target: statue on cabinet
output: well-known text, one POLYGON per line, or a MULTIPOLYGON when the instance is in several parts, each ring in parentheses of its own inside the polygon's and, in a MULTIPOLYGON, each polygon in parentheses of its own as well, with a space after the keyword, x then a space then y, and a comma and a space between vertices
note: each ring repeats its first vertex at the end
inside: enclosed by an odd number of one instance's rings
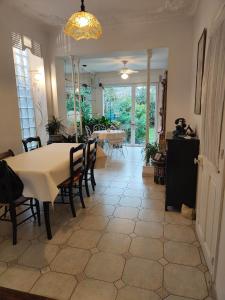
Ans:
POLYGON ((196 135, 195 133, 190 126, 189 124, 187 127, 186 120, 183 118, 179 118, 175 120, 176 128, 175 132, 174 130, 173 133, 174 137, 185 137, 183 136, 195 137, 196 135))
POLYGON ((186 120, 183 118, 179 118, 175 120, 176 128, 176 129, 173 133, 174 137, 182 136, 186 135, 186 129, 187 125, 186 124, 186 120))

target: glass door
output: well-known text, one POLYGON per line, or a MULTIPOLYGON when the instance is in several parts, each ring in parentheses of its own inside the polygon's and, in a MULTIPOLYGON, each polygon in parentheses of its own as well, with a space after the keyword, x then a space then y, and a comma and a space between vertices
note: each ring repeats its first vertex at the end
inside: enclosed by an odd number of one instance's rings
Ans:
POLYGON ((129 145, 131 142, 131 122, 132 100, 132 94, 131 92, 132 90, 130 86, 121 86, 123 87, 115 86, 117 87, 112 86, 110 87, 106 87, 104 90, 104 116, 112 122, 119 125, 121 129, 125 130, 126 134, 126 141, 129 145))
MULTIPOLYGON (((135 144, 138 145, 142 145, 145 143, 146 137, 146 86, 142 85, 135 87, 134 111, 135 133, 135 144)), ((151 98, 150 99, 150 118, 149 139, 150 143, 154 143, 156 139, 157 135, 157 126, 156 121, 157 113, 156 109, 157 97, 157 84, 151 84, 150 91, 151 98)))
MULTIPOLYGON (((131 86, 124 86, 120 87, 116 86, 106 87, 104 90, 104 113, 105 117, 116 124, 117 123, 120 127, 122 129, 126 131, 126 142, 131 145, 143 145, 146 140, 146 85, 133 85, 131 86)), ((152 144, 156 141, 157 134, 157 84, 151 84, 151 88, 150 93, 151 97, 150 102, 150 117, 149 140, 152 144)))

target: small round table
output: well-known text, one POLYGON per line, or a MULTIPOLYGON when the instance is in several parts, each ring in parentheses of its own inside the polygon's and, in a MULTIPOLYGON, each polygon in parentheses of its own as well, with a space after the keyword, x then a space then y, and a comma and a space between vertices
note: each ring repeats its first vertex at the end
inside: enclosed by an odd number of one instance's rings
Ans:
POLYGON ((113 140, 119 138, 125 138, 126 134, 125 135, 125 131, 121 130, 100 130, 98 131, 94 131, 92 134, 92 136, 97 138, 97 136, 100 141, 109 140, 113 140))

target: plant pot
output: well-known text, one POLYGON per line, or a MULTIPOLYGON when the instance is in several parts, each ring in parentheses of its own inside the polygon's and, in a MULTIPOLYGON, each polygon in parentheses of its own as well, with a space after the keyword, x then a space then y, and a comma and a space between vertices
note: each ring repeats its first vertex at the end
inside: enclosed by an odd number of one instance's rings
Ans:
POLYGON ((56 134, 58 135, 51 135, 50 134, 48 143, 58 143, 63 142, 64 139, 62 135, 60 134, 56 134))
POLYGON ((142 177, 149 177, 154 176, 154 167, 151 165, 144 165, 142 171, 142 177))

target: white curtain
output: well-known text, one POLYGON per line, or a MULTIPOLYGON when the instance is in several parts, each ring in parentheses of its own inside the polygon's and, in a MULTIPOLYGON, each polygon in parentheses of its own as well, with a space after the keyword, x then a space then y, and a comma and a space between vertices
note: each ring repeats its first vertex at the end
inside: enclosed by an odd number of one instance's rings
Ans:
POLYGON ((224 114, 225 92, 225 22, 224 17, 214 28, 210 36, 209 44, 206 61, 203 83, 202 97, 203 107, 202 141, 202 151, 208 160, 212 162, 214 166, 218 169, 219 167, 219 160, 221 137, 222 125, 224 114))

